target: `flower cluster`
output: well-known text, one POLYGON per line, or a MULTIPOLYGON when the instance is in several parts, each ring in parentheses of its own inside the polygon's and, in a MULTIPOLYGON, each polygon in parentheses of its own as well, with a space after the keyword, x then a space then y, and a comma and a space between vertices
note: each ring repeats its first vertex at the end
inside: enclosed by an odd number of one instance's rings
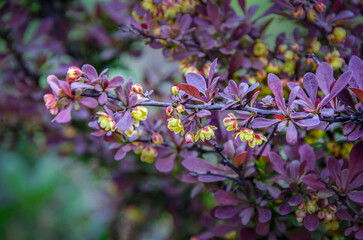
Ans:
MULTIPOLYGON (((91 134, 111 143, 110 148, 116 150, 114 158, 118 160, 124 159, 129 151, 137 154, 142 162, 153 163, 158 171, 168 173, 182 171, 179 167, 175 168, 176 159, 182 159, 182 165, 187 171, 177 176, 181 181, 191 183, 207 183, 217 203, 208 216, 216 220, 224 220, 220 225, 209 224, 205 233, 200 235, 200 240, 226 236, 231 232, 242 237, 275 239, 288 238, 298 230, 304 240, 312 236, 326 234, 330 237, 341 235, 353 235, 357 239, 362 239, 361 215, 363 200, 362 187, 362 175, 363 95, 362 60, 358 57, 361 46, 360 26, 349 27, 346 23, 359 15, 361 7, 357 2, 347 4, 324 1, 275 1, 272 8, 259 17, 255 16, 256 6, 247 7, 244 1, 237 1, 243 16, 239 15, 227 0, 217 1, 149 1, 144 0, 135 5, 130 30, 144 38, 151 47, 161 49, 167 60, 179 62, 182 81, 170 89, 170 97, 166 102, 154 100, 163 97, 162 91, 152 100, 150 91, 145 91, 141 84, 134 84, 130 78, 126 83, 120 75, 109 80, 105 70, 99 74, 91 65, 84 65, 81 69, 71 66, 64 82, 52 75, 47 78, 53 93, 44 95, 45 106, 55 115, 55 121, 62 123, 71 121, 71 110, 82 107, 97 108, 98 119, 88 124, 97 131, 91 134), (271 48, 265 33, 270 21, 263 24, 258 20, 272 12, 286 17, 303 26, 309 26, 307 33, 296 30, 291 34, 277 35, 275 48, 271 48), (165 108, 165 115, 154 119, 145 106, 165 108), (217 159, 210 160, 207 154, 215 154, 217 159), (216 55, 221 66, 217 68, 216 55), (349 224, 340 224, 344 220, 349 224)), ((201 187, 193 189, 195 195, 201 187)), ((145 88, 153 85, 148 81, 145 88)))

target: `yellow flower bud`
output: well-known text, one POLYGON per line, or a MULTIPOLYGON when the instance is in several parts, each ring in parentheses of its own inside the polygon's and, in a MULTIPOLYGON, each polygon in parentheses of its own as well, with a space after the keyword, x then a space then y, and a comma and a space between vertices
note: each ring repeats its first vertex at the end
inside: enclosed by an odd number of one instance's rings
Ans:
POLYGON ((181 104, 179 104, 176 109, 177 112, 179 113, 183 113, 185 110, 185 106, 181 104))
POLYGON ((137 93, 139 94, 143 92, 143 88, 142 85, 137 83, 138 84, 134 84, 132 87, 132 92, 137 93))
POLYGON ((312 22, 316 20, 317 16, 317 14, 315 10, 314 9, 310 9, 307 13, 307 19, 312 22))
POLYGON ((279 65, 275 62, 269 62, 266 68, 266 70, 268 73, 272 73, 277 74, 280 72, 279 65))
POLYGON ((141 161, 149 163, 152 163, 156 160, 154 159, 157 155, 158 154, 156 150, 153 146, 149 145, 147 146, 142 150, 141 155, 141 161))
POLYGON ((163 136, 161 134, 157 133, 153 133, 152 137, 151 138, 154 144, 159 145, 161 145, 163 142, 163 136))
POLYGON ((302 6, 297 7, 294 11, 293 14, 295 18, 300 18, 302 17, 304 13, 304 8, 303 10, 302 6))
POLYGON ((173 114, 174 110, 175 109, 171 106, 168 106, 165 110, 165 112, 167 116, 171 116, 173 114))
POLYGON ((179 87, 177 86, 173 86, 171 89, 171 91, 172 95, 177 96, 179 93, 179 87))
POLYGON ((82 71, 78 67, 72 66, 73 67, 69 67, 67 73, 67 80, 70 82, 76 81, 78 79, 82 76, 82 71))
POLYGON ((336 27, 335 29, 334 27, 333 34, 335 38, 335 41, 338 43, 344 43, 346 37, 346 33, 345 29, 340 27, 336 27))
POLYGON ((268 54, 268 49, 264 42, 261 40, 257 40, 257 42, 254 46, 253 52, 255 56, 263 56, 268 54))

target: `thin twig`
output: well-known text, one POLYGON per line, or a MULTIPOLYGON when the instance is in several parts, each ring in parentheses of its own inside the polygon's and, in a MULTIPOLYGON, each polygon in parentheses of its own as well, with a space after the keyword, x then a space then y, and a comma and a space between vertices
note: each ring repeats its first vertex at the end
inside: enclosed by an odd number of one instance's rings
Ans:
POLYGON ((272 139, 273 137, 275 132, 276 132, 278 124, 275 124, 272 130, 269 134, 267 138, 267 139, 266 143, 265 141, 261 148, 256 158, 257 161, 261 156, 264 150, 267 145, 272 139))
POLYGON ((243 175, 242 174, 241 169, 237 167, 232 163, 231 159, 228 158, 223 152, 223 147, 218 145, 217 143, 214 143, 215 152, 219 154, 222 158, 222 160, 220 162, 221 164, 226 166, 233 170, 238 176, 240 181, 243 183, 245 180, 243 175))
POLYGON ((226 179, 231 180, 235 182, 240 185, 243 185, 243 182, 238 178, 233 177, 226 175, 218 173, 213 173, 215 172, 208 171, 204 173, 198 172, 196 171, 189 173, 193 176, 214 176, 226 178, 226 179))

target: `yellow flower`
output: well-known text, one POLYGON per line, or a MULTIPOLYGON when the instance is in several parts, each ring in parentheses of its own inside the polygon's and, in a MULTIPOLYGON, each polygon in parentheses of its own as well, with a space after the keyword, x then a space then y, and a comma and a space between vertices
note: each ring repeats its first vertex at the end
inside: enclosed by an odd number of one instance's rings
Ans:
POLYGON ((204 142, 205 139, 208 140, 215 136, 214 131, 212 131, 217 129, 217 127, 210 125, 206 125, 208 126, 203 127, 199 130, 198 131, 195 137, 195 141, 198 141, 199 138, 204 142))
POLYGON ((100 125, 100 127, 106 131, 110 131, 110 129, 113 133, 115 131, 117 127, 116 128, 116 123, 112 117, 112 116, 103 111, 98 111, 97 114, 100 115, 102 115, 98 118, 98 122, 100 125))
POLYGON ((233 131, 237 129, 238 127, 238 121, 233 113, 229 113, 228 116, 230 117, 225 118, 223 121, 224 126, 227 127, 227 131, 233 131))
POLYGON ((272 73, 277 74, 280 72, 279 65, 275 62, 269 62, 266 68, 266 70, 268 73, 272 73))
POLYGON ((253 52, 255 56, 263 56, 268 54, 268 50, 266 45, 265 44, 262 40, 256 40, 257 42, 254 46, 253 52))
POLYGON ((125 131, 125 133, 128 137, 132 137, 135 133, 136 134, 137 131, 133 129, 135 128, 132 126, 130 128, 125 131))
POLYGON ((146 108, 142 106, 140 106, 133 108, 132 112, 131 113, 131 114, 135 121, 134 124, 137 128, 139 126, 139 122, 140 120, 142 121, 146 120, 148 111, 147 108, 146 108))
POLYGON ((141 153, 141 161, 149 163, 153 163, 155 159, 153 158, 157 156, 157 154, 158 154, 156 150, 153 146, 149 145, 143 149, 141 153))
POLYGON ((168 129, 172 131, 177 134, 177 133, 181 132, 181 135, 184 135, 184 126, 182 122, 179 117, 179 116, 177 117, 172 117, 168 119, 168 129))
POLYGON ((344 59, 342 58, 340 58, 340 53, 336 50, 335 49, 332 53, 328 53, 325 58, 325 62, 326 60, 331 66, 334 70, 339 69, 341 68, 343 63, 344 63, 344 59))
POLYGON ((336 42, 340 43, 344 43, 346 37, 346 33, 345 29, 340 27, 336 27, 335 29, 334 27, 333 34, 335 38, 336 42))
POLYGON ((264 135, 260 134, 254 134, 254 136, 252 140, 248 141, 250 147, 253 148, 257 145, 261 145, 263 141, 267 141, 267 139, 264 135))
POLYGON ((235 140, 238 136, 240 137, 241 141, 245 142, 246 141, 250 141, 254 138, 254 134, 253 130, 247 128, 243 128, 240 130, 235 132, 234 136, 235 140))

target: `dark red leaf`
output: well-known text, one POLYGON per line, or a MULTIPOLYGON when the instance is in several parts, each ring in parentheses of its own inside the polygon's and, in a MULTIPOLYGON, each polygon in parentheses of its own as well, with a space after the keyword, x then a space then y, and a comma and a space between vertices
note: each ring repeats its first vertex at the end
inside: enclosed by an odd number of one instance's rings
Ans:
POLYGON ((189 95, 202 101, 207 103, 208 101, 204 99, 200 96, 199 90, 195 87, 191 85, 187 84, 184 84, 182 83, 177 86, 181 89, 179 90, 181 90, 185 92, 189 95))

